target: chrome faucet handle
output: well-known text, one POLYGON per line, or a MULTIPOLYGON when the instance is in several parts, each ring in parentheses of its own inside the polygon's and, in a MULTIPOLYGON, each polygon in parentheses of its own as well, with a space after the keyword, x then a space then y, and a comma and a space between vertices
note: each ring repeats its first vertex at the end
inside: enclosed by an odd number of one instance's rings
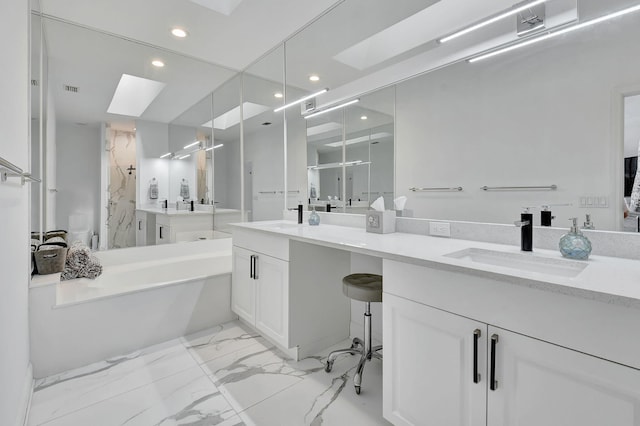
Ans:
POLYGON ((525 226, 530 224, 530 221, 526 220, 528 221, 515 221, 514 224, 516 227, 520 227, 525 226))

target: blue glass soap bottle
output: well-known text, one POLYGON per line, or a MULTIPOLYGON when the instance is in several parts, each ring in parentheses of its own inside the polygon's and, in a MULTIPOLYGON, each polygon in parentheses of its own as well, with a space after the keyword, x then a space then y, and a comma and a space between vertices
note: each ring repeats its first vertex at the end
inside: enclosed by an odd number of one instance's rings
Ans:
POLYGON ((560 251, 563 257, 580 260, 587 260, 592 250, 591 242, 582 233, 578 228, 577 223, 577 218, 571 218, 572 226, 569 232, 561 237, 559 244, 560 251))
POLYGON ((309 225, 314 226, 315 226, 319 225, 320 221, 320 217, 316 211, 315 206, 313 206, 313 208, 308 220, 309 225))

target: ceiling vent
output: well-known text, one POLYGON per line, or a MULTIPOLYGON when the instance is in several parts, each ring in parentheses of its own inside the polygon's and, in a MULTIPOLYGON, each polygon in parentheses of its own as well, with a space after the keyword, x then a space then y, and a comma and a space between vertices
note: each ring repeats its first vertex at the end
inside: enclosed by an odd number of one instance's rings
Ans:
POLYGON ((63 85, 64 92, 65 91, 73 93, 78 93, 79 89, 78 87, 67 85, 63 85))
POLYGON ((37 87, 38 85, 39 87, 39 81, 35 79, 32 79, 31 82, 31 86, 37 87))
POLYGON ((544 3, 529 8, 521 12, 517 16, 517 33, 519 37, 527 35, 535 31, 541 30, 545 28, 546 9, 544 3))
POLYGON ((316 99, 314 98, 313 98, 305 100, 302 104, 301 102, 301 114, 304 115, 313 111, 316 109, 316 99))

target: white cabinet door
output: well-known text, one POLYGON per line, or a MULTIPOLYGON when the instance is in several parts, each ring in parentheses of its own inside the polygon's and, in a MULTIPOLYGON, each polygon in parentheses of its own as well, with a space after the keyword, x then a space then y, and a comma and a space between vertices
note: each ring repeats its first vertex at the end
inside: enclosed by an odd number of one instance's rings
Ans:
MULTIPOLYGON (((539 426, 543 425, 574 426, 640 426, 640 371, 524 336, 489 326, 489 338, 494 334, 498 336, 495 353, 497 389, 488 391, 488 426, 539 426)), ((489 362, 492 356, 489 348, 489 362)))
POLYGON ((162 223, 156 223, 156 244, 160 245, 161 244, 167 244, 172 242, 171 229, 169 225, 162 223))
POLYGON ((136 246, 140 247, 141 246, 147 246, 147 213, 140 211, 136 211, 136 246))
POLYGON ((383 416, 395 425, 486 426, 486 394, 487 390, 486 359, 486 324, 477 322, 392 295, 383 293, 383 345, 384 349, 383 390, 383 416), (478 375, 474 377, 474 366, 478 375), (477 346, 474 352, 474 342, 477 346))
POLYGON ((234 246, 232 258, 232 310, 242 318, 253 325, 255 321, 255 281, 252 277, 252 269, 251 265, 253 252, 234 246))
POLYGON ((256 254, 257 258, 255 271, 256 281, 256 329, 273 339, 284 347, 288 349, 288 323, 289 301, 288 272, 288 262, 261 254, 256 254))

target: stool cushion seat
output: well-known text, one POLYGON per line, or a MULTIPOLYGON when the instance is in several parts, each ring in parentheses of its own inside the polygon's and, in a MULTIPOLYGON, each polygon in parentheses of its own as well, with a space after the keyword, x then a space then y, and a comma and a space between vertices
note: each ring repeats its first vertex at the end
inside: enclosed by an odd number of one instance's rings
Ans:
POLYGON ((343 292, 348 298, 366 302, 382 302, 382 276, 375 274, 357 273, 355 274, 351 274, 343 278, 343 292))

